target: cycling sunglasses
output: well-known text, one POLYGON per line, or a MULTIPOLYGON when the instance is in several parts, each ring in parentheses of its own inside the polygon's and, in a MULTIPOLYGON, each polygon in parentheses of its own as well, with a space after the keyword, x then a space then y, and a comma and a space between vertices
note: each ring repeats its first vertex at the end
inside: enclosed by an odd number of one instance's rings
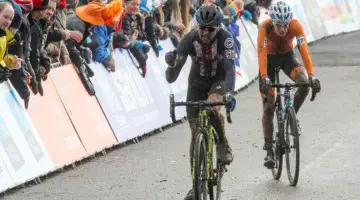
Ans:
POLYGON ((206 30, 211 33, 212 32, 216 31, 218 27, 211 27, 199 25, 199 29, 202 31, 205 31, 206 30))
POLYGON ((272 23, 273 25, 279 28, 286 28, 290 25, 288 24, 284 24, 273 22, 272 23))

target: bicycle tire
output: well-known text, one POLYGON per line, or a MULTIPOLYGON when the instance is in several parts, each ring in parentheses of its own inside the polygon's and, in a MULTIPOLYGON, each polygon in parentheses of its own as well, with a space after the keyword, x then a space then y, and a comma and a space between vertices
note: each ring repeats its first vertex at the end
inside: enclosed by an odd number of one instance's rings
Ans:
POLYGON ((275 180, 279 180, 281 176, 282 172, 283 158, 283 149, 284 133, 284 129, 283 124, 282 124, 279 122, 277 117, 279 113, 278 107, 276 107, 276 109, 275 113, 276 113, 275 117, 275 121, 277 124, 277 126, 278 130, 276 131, 275 138, 275 143, 273 143, 273 147, 275 164, 274 168, 272 170, 273 177, 275 180))
POLYGON ((221 189, 222 184, 222 180, 223 174, 225 170, 223 165, 219 162, 219 159, 217 162, 217 177, 216 175, 217 181, 216 179, 217 185, 216 196, 216 200, 220 200, 221 199, 222 187, 221 189))
MULTIPOLYGON (((214 166, 218 166, 218 164, 219 160, 217 159, 216 144, 216 139, 215 134, 217 133, 214 133, 214 137, 212 143, 213 141, 212 148, 212 153, 210 154, 211 158, 210 160, 212 161, 212 167, 207 170, 211 170, 209 175, 208 175, 210 180, 208 182, 208 187, 209 199, 211 200, 215 200, 216 198, 214 190, 214 188, 217 184, 217 168, 215 169, 214 170, 214 166)), ((208 148, 210 147, 209 145, 208 148)))
POLYGON ((207 143, 205 137, 206 133, 202 132, 198 132, 197 135, 195 143, 194 152, 194 163, 195 161, 194 170, 194 184, 195 200, 207 200, 208 194, 207 188, 208 188, 207 171, 207 160, 206 156, 207 152, 207 143), (200 173, 203 171, 205 173, 200 173))
POLYGON ((290 107, 288 109, 287 107, 286 122, 285 120, 286 126, 285 140, 286 146, 285 152, 286 154, 286 161, 288 177, 291 186, 296 186, 298 181, 299 175, 300 150, 298 127, 296 115, 294 108, 290 107), (294 174, 292 174, 291 168, 292 166, 290 162, 290 153, 294 151, 295 149, 295 162, 294 164, 295 166, 294 174), (290 145, 290 134, 293 138, 294 145, 290 145), (289 124, 291 127, 291 132, 292 134, 289 133, 289 124))

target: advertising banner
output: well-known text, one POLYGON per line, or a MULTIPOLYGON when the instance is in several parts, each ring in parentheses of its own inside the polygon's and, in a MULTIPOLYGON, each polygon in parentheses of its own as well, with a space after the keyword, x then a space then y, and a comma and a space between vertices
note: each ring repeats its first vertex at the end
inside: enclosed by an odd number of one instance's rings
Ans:
POLYGON ((258 65, 257 57, 257 53, 250 38, 247 33, 246 29, 241 21, 236 22, 239 26, 240 32, 240 36, 236 38, 240 41, 241 46, 240 59, 240 66, 236 66, 236 77, 235 90, 238 90, 245 86, 250 82, 255 79, 258 75, 259 68, 258 65))
POLYGON ((314 38, 314 40, 317 40, 322 38, 328 35, 327 30, 321 16, 322 14, 322 12, 319 7, 317 3, 317 1, 311 0, 302 0, 302 5, 304 9, 308 20, 307 21, 308 23, 314 38))
POLYGON ((96 95, 114 131, 119 142, 123 142, 165 125, 166 122, 170 122, 168 111, 165 114, 160 105, 165 105, 168 101, 167 91, 162 91, 161 87, 156 79, 162 77, 156 77, 151 65, 147 65, 147 76, 143 78, 136 67, 137 63, 128 50, 124 50, 115 49, 114 55, 116 66, 116 72, 109 72, 99 63, 93 63, 89 66, 93 69, 95 76, 91 78, 96 90, 96 95))
POLYGON ((41 174, 45 174, 54 169, 53 165, 41 140, 33 126, 29 118, 26 114, 15 94, 15 92, 8 83, 0 84, 0 127, 0 154, 8 172, 12 178, 15 184, 20 184, 32 179, 41 174))
POLYGON ((326 27, 329 35, 337 34, 343 32, 347 32, 352 31, 358 29, 358 25, 352 12, 350 8, 350 0, 316 0, 322 13, 322 17, 326 27))
POLYGON ((287 2, 291 7, 294 15, 294 19, 296 19, 300 21, 301 25, 302 25, 308 42, 310 42, 314 40, 314 38, 308 22, 307 17, 305 13, 304 9, 302 5, 301 0, 292 0, 287 2))
POLYGON ((8 172, 7 168, 4 162, 2 157, 0 160, 0 192, 6 191, 6 190, 11 188, 15 186, 16 186, 14 182, 8 172))
POLYGON ((116 139, 95 97, 88 94, 84 89, 78 75, 72 65, 68 65, 53 69, 50 77, 54 84, 69 116, 74 126, 76 131, 82 142, 87 153, 90 155, 100 151, 117 143, 116 139))
POLYGON ((360 28, 360 1, 358 0, 349 0, 349 3, 352 14, 355 19, 355 20, 357 24, 357 28, 360 28))
POLYGON ((42 83, 44 90, 44 96, 36 95, 31 94, 29 108, 27 110, 33 123, 45 146, 56 168, 59 168, 86 157, 86 152, 76 132, 60 98, 55 87, 50 79, 42 83))
POLYGON ((238 22, 242 22, 245 27, 246 31, 247 29, 247 34, 248 34, 252 42, 255 49, 257 49, 257 43, 258 29, 257 25, 248 20, 246 20, 242 15, 241 20, 242 21, 238 20, 240 21, 238 22))

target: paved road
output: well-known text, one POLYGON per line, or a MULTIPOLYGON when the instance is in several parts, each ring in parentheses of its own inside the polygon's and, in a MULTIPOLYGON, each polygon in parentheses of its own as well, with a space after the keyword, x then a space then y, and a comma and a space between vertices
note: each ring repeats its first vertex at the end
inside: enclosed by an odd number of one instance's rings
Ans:
MULTIPOLYGON (((289 187, 285 172, 280 181, 273 180, 270 172, 262 166, 263 158, 266 153, 262 150, 263 138, 260 129, 261 106, 257 82, 237 96, 238 104, 237 110, 233 115, 233 124, 227 126, 227 133, 234 151, 235 159, 224 178, 224 191, 223 195, 225 200, 253 199, 259 200, 268 199, 359 199, 360 176, 360 113, 360 52, 359 47, 360 39, 360 32, 350 34, 324 40, 311 47, 316 73, 322 84, 322 92, 313 103, 308 100, 298 115, 304 132, 301 138, 301 164, 300 179, 297 188, 289 187)), ((112 152, 106 156, 97 158, 72 170, 60 174, 47 180, 41 184, 20 190, 5 197, 4 200, 37 200, 41 199, 50 200, 158 200, 181 199, 188 192, 190 180, 188 161, 188 155, 189 132, 187 124, 182 124, 146 139, 135 145, 131 145, 112 152)))

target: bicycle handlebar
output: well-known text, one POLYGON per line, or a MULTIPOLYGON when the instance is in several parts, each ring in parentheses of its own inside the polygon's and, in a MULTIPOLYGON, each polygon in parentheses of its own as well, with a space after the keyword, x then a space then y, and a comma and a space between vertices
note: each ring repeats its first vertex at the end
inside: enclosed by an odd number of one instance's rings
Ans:
MULTIPOLYGON (((311 87, 311 84, 309 83, 286 83, 284 84, 278 83, 274 84, 270 84, 270 87, 279 88, 286 88, 290 89, 291 88, 300 87, 304 86, 311 87)), ((315 90, 312 90, 312 94, 310 100, 310 101, 314 101, 316 97, 316 94, 318 94, 313 91, 315 90)))
POLYGON ((230 109, 231 101, 226 101, 226 98, 224 97, 223 101, 217 102, 200 101, 190 102, 175 102, 173 94, 170 94, 170 113, 173 123, 177 122, 176 121, 175 112, 175 107, 180 106, 200 107, 212 107, 214 106, 225 105, 226 107, 227 122, 232 123, 232 121, 230 113, 230 109))

